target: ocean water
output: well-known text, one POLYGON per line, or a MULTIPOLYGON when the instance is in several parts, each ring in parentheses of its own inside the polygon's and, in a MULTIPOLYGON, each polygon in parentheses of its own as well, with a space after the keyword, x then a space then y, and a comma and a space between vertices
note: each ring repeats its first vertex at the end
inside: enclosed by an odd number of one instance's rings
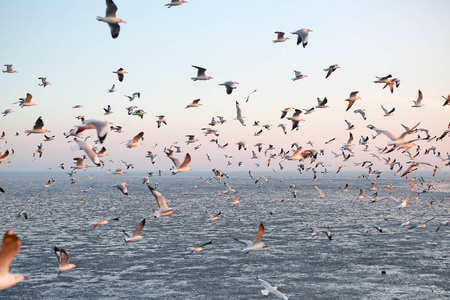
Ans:
POLYGON ((433 182, 433 189, 416 199, 410 197, 407 207, 399 211, 395 209, 396 204, 388 200, 372 203, 367 199, 356 199, 361 187, 366 197, 374 192, 368 190, 372 181, 377 183, 379 197, 389 194, 382 189, 387 184, 394 184, 392 196, 403 198, 411 193, 409 180, 393 177, 366 180, 350 176, 324 175, 313 181, 311 174, 257 174, 273 177, 259 186, 245 173, 237 173, 222 181, 202 182, 199 176, 208 177, 213 173, 188 173, 149 178, 151 186, 158 182, 158 190, 165 196, 169 206, 179 208, 172 215, 156 219, 152 216, 156 202, 146 185, 141 183, 142 174, 117 175, 98 173, 89 180, 87 172, 78 172, 76 184, 64 172, 52 174, 0 174, 0 185, 7 191, 0 195, 0 223, 2 235, 12 229, 22 241, 21 251, 11 264, 11 272, 27 275, 30 279, 0 292, 0 299, 112 299, 116 298, 161 299, 275 299, 275 295, 263 296, 256 276, 278 287, 290 299, 444 299, 450 297, 450 255, 449 248, 450 226, 435 231, 440 222, 449 218, 450 200, 440 201, 450 196, 450 181, 433 182), (261 222, 265 225, 265 234, 261 240, 269 246, 247 254, 242 252, 243 245, 233 238, 253 240, 261 222), (65 249, 76 268, 57 275, 57 259, 53 250, 55 246, 65 249), (142 232, 144 239, 126 244, 122 230, 133 231, 144 217, 147 222, 142 232), (331 230, 333 238, 330 242, 325 235, 311 238, 310 226, 331 230), (96 220, 110 220, 116 217, 120 219, 94 229, 89 224, 96 220), (211 240, 213 244, 204 247, 204 251, 190 254, 189 249, 211 240), (365 235, 363 225, 380 225, 384 233, 373 230, 365 235), (111 186, 123 182, 128 184, 129 196, 111 186), (238 193, 218 195, 225 190, 223 181, 235 188, 238 193), (293 199, 289 187, 292 183, 298 187, 297 198, 293 199), (409 228, 433 217, 425 228, 409 228), (217 221, 208 221, 210 215, 222 212, 217 221), (48 188, 42 187, 52 177, 57 182, 48 188), (411 226, 401 227, 400 223, 412 217, 411 226), (17 216, 23 209, 28 212, 28 220, 17 216), (314 186, 318 186, 326 196, 321 199, 314 186), (231 201, 240 194, 240 203, 232 206, 231 201), (347 182, 349 186, 349 192, 340 191, 347 182))

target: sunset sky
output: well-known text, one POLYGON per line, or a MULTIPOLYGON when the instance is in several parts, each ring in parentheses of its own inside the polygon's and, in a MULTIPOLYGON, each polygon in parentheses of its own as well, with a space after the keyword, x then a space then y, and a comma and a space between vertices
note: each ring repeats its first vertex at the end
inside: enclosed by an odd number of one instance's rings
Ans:
MULTIPOLYGON (((0 110, 13 109, 14 113, 0 118, 0 131, 6 132, 6 139, 0 141, 0 150, 14 149, 16 155, 9 156, 10 164, 3 163, 0 170, 36 170, 55 169, 63 162, 70 167, 73 158, 82 155, 62 134, 80 123, 75 117, 83 115, 88 119, 102 119, 124 127, 124 133, 109 132, 104 144, 109 154, 107 168, 118 169, 120 159, 135 164, 136 168, 145 171, 167 170, 172 164, 162 151, 176 141, 182 148, 181 159, 188 151, 192 157, 191 169, 250 170, 259 162, 261 169, 278 169, 279 156, 269 168, 262 152, 258 160, 250 159, 254 143, 274 144, 277 154, 281 148, 287 151, 295 141, 305 149, 313 148, 306 143, 311 140, 316 150, 325 149, 325 156, 319 157, 332 170, 343 164, 352 169, 355 161, 374 160, 369 153, 388 158, 377 153, 375 146, 384 147, 389 141, 385 135, 370 141, 370 152, 361 152, 362 146, 357 145, 360 136, 371 136, 375 133, 366 126, 370 124, 399 135, 403 132, 402 124, 429 129, 432 136, 443 134, 450 121, 450 106, 443 107, 444 99, 450 92, 449 58, 450 40, 449 1, 375 1, 189 1, 181 6, 168 8, 163 5, 170 1, 114 1, 118 7, 117 16, 125 20, 118 38, 112 40, 108 24, 96 21, 96 16, 105 16, 105 1, 17 1, 3 1, 0 12, 3 25, 0 29, 0 65, 13 64, 17 74, 0 73, 0 110), (284 122, 290 130, 291 122, 280 118, 281 110, 287 107, 306 109, 317 105, 316 97, 327 98, 329 107, 304 116, 298 131, 289 131, 286 136, 277 125, 284 122), (335 158, 331 151, 337 152, 349 135, 344 118, 355 124, 355 156, 349 163, 335 158), (212 117, 223 115, 229 122, 212 127, 220 131, 219 144, 229 143, 228 149, 220 149, 209 140, 216 137, 202 135, 201 128, 207 127, 212 117), (24 131, 31 128, 40 115, 55 141, 43 142, 43 135, 25 136, 24 131), (392 94, 380 84, 373 83, 376 77, 389 75, 401 79, 401 84, 392 94), (304 48, 296 43, 296 36, 290 33, 302 28, 311 28, 309 44, 304 48), (145 131, 143 145, 129 150, 123 143, 141 131, 145 131), (190 78, 197 74, 192 65, 203 66, 214 79, 194 82, 190 78), (237 89, 229 96, 219 84, 229 80, 240 82, 237 89), (148 113, 142 118, 128 115, 125 108, 134 104, 148 113), (31 93, 37 106, 21 108, 15 102, 31 93), (360 100, 348 111, 346 99, 352 91, 359 91, 360 100), (240 103, 247 124, 244 128, 236 119, 235 100, 240 103), (254 136, 262 127, 252 126, 254 121, 274 125, 260 136, 254 136), (425 107, 413 108, 412 101, 417 99, 419 89, 423 91, 425 107), (283 43, 273 43, 277 31, 284 31, 290 39, 283 43), (326 80, 324 68, 336 63, 341 67, 326 80), (45 149, 42 157, 33 162, 33 153, 42 141, 45 149), (166 115, 168 125, 157 128, 155 115, 166 115), (112 71, 123 67, 128 73, 122 83, 112 71), (158 154, 157 163, 153 166, 145 156, 149 150, 158 154), (200 141, 186 146, 186 134, 195 134, 200 141), (294 70, 301 71, 309 77, 293 82, 294 70), (394 116, 384 117, 381 105, 389 109, 396 107, 394 116), (196 98, 201 98, 202 107, 185 109, 196 98), (52 85, 42 88, 37 77, 47 77, 52 85), (139 91, 142 97, 130 102, 125 96, 139 91), (246 141, 248 151, 237 151, 238 141, 246 141), (366 110, 367 120, 352 111, 360 108, 366 110), (103 108, 112 105, 113 114, 104 117, 103 108), (116 93, 107 93, 112 84, 116 85, 116 93), (248 103, 245 98, 256 89, 248 103), (206 160, 206 153, 212 157, 211 163, 206 160), (324 143, 335 137, 334 143, 324 143), (74 110, 75 105, 85 106, 74 110), (230 160, 224 154, 234 156, 230 160)), ((444 158, 450 150, 450 137, 438 142, 421 142, 421 151, 434 145, 444 158)), ((430 155, 417 158, 443 167, 442 160, 430 155)), ((398 151, 390 155, 404 162, 410 160, 398 151)), ((296 163, 284 161, 285 169, 296 170, 296 163)), ((379 161, 378 168, 387 168, 379 161)), ((93 144, 95 137, 86 140, 93 144)), ((95 133, 86 131, 84 136, 95 133)))

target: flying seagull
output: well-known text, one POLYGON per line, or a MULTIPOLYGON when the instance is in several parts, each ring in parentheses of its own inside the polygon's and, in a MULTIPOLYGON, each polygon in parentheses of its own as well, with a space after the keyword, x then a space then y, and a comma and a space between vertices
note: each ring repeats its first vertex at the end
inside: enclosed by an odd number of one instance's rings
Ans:
POLYGON ((166 200, 164 196, 158 191, 154 188, 149 185, 147 185, 155 199, 159 208, 159 210, 154 212, 154 218, 158 218, 162 216, 167 216, 173 213, 173 212, 177 210, 176 208, 169 208, 166 202, 166 200))
POLYGON ((350 97, 345 100, 346 101, 348 101, 348 106, 346 110, 347 111, 352 107, 356 100, 357 101, 358 99, 362 99, 357 95, 359 92, 360 91, 353 91, 355 92, 351 92, 350 97))
POLYGON ((124 74, 127 73, 129 73, 122 68, 120 68, 116 71, 113 71, 114 74, 115 72, 118 76, 119 83, 120 82, 122 82, 124 78, 124 74))
POLYGON ((64 249, 56 247, 54 247, 54 251, 56 256, 57 256, 59 267, 59 269, 56 269, 59 271, 58 275, 62 274, 61 273, 61 272, 69 270, 73 268, 76 268, 76 265, 72 264, 69 263, 69 256, 65 251, 64 249))
POLYGON ((229 96, 232 92, 234 88, 235 89, 237 88, 237 84, 239 84, 238 82, 234 81, 227 81, 218 85, 222 85, 226 87, 226 92, 229 96))
POLYGON ((100 21, 106 22, 109 26, 111 31, 111 35, 113 39, 117 38, 119 35, 120 30, 120 26, 119 23, 126 23, 125 21, 117 17, 116 16, 117 9, 118 9, 115 3, 111 0, 106 0, 106 4, 107 6, 106 10, 105 17, 103 17, 97 16, 97 20, 100 21))
POLYGON ((297 34, 298 36, 297 41, 297 45, 301 44, 302 42, 304 49, 307 45, 309 40, 309 32, 312 32, 312 30, 305 28, 301 29, 296 31, 297 32, 292 32, 292 34, 297 34))
POLYGON ((167 6, 169 7, 167 8, 171 8, 173 6, 178 6, 184 4, 182 3, 187 3, 187 1, 183 0, 173 0, 169 3, 164 5, 167 6))
POLYGON ((334 71, 338 70, 336 69, 341 67, 340 66, 336 64, 330 66, 326 69, 323 70, 328 72, 327 73, 327 74, 325 78, 326 80, 334 71))
POLYGON ((262 248, 268 246, 260 241, 264 233, 264 227, 262 223, 261 222, 257 233, 253 241, 246 240, 242 240, 234 239, 237 241, 242 243, 246 245, 248 247, 246 247, 241 250, 247 254, 252 251, 255 251, 262 248))
POLYGON ((207 69, 200 67, 192 65, 192 67, 197 68, 197 75, 196 77, 192 77, 190 78, 194 81, 201 80, 208 80, 212 79, 212 77, 205 74, 205 73, 207 69))
POLYGON ((277 31, 274 33, 277 34, 277 39, 272 41, 274 42, 272 43, 276 43, 283 42, 289 39, 290 38, 285 37, 285 32, 277 31))
POLYGON ((140 235, 141 232, 145 225, 145 217, 139 224, 131 236, 124 230, 123 229, 123 233, 129 238, 123 239, 127 242, 136 241, 141 239, 144 238, 144 237, 140 235))
POLYGON ((284 300, 288 300, 288 297, 286 296, 282 293, 278 291, 278 287, 276 286, 272 286, 267 282, 257 277, 257 279, 264 288, 261 292, 264 296, 266 296, 270 293, 274 294, 276 297, 284 300))

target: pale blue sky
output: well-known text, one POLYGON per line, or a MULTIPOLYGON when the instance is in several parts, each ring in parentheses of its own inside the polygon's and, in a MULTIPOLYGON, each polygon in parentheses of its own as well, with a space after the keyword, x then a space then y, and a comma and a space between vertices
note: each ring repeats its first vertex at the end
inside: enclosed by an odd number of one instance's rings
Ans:
MULTIPOLYGON (((450 42, 449 1, 376 1, 191 1, 181 6, 168 9, 163 5, 170 1, 115 1, 119 9, 116 15, 125 20, 118 39, 112 39, 107 25, 94 19, 105 14, 105 1, 2 1, 0 37, 3 42, 0 51, 1 64, 14 64, 17 74, 0 74, 0 111, 11 108, 16 112, 0 119, 0 129, 7 134, 7 144, 0 143, 1 150, 14 149, 16 153, 2 169, 55 169, 62 161, 71 166, 73 157, 82 155, 82 151, 73 151, 62 134, 79 123, 75 116, 84 115, 89 119, 105 119, 125 128, 122 134, 110 133, 104 144, 114 162, 108 166, 115 169, 121 159, 131 162, 143 170, 169 169, 171 162, 161 151, 176 140, 193 156, 192 168, 196 170, 215 168, 253 170, 255 161, 265 167, 266 159, 250 160, 252 145, 260 141, 287 150, 294 141, 307 148, 307 140, 315 141, 315 149, 326 149, 327 156, 321 157, 333 170, 342 164, 354 165, 334 158, 329 152, 338 150, 348 137, 344 118, 355 124, 354 139, 373 133, 365 127, 369 124, 401 134, 401 123, 411 126, 419 122, 434 135, 442 134, 450 120, 450 106, 443 108, 441 95, 450 94, 449 56, 450 42), (286 107, 309 108, 316 104, 316 98, 327 96, 330 108, 305 115, 299 131, 290 132, 285 136, 276 125, 291 122, 279 119, 281 110, 286 107), (30 129, 40 115, 56 141, 44 143, 44 156, 32 164, 32 154, 43 139, 41 135, 24 136, 24 130, 30 129), (219 142, 231 144, 226 150, 219 149, 200 132, 217 115, 224 115, 229 122, 214 128, 220 130, 219 142), (401 86, 392 94, 373 82, 376 77, 390 74, 401 79, 401 86), (302 28, 313 29, 307 48, 297 46, 292 32, 302 28), (128 150, 120 143, 133 137, 140 131, 145 131, 144 146, 128 150), (191 65, 206 67, 213 80, 194 83, 190 78, 197 73, 191 65), (32 94, 36 107, 20 108, 13 103, 28 92, 32 94), (135 104, 149 113, 143 119, 127 115, 125 107, 135 104), (243 127, 234 119, 236 99, 240 102, 248 126, 243 127), (197 151, 184 143, 186 134, 196 134, 203 146, 197 151), (356 89, 362 99, 347 113, 345 99, 356 89), (252 135, 261 128, 251 126, 254 120, 275 126, 258 138, 252 135), (224 87, 217 84, 232 79, 241 83, 231 95, 226 95, 224 87), (143 155, 157 143, 158 162, 153 167, 143 155), (424 94, 424 108, 411 108, 419 88, 424 94), (157 129, 154 115, 165 114, 169 125, 157 129), (336 63, 342 67, 325 80, 324 68, 336 63), (284 31, 291 40, 276 44, 274 31, 284 31), (121 84, 112 72, 121 67, 129 72, 121 84), (184 110, 185 106, 195 98, 201 98, 202 107, 184 110), (393 117, 383 117, 380 104, 388 108, 397 107, 393 117), (310 77, 292 83, 295 68, 310 77), (141 92, 141 98, 130 103, 123 95, 130 95, 136 91, 141 92), (38 86, 40 76, 46 76, 52 85, 44 88, 38 86), (359 107, 367 110, 367 121, 352 112, 359 107), (249 151, 238 151, 235 143, 241 140, 246 141, 249 151), (112 105, 113 114, 105 117, 101 108, 112 105), (233 155, 232 166, 227 167, 223 154, 233 155), (107 90, 114 83, 118 92, 108 95, 107 90), (255 89, 259 90, 245 103, 246 96, 255 89), (328 146, 323 143, 334 136, 337 140, 328 146), (213 163, 206 162, 205 153, 212 155, 213 163), (71 109, 76 104, 85 105, 80 109, 71 109), (237 168, 237 161, 245 161, 241 168, 237 168), (16 131, 22 134, 19 138, 13 136, 16 131)), ((389 140, 381 135, 370 144, 375 154, 375 145, 384 147, 389 140)), ((450 150, 450 143, 448 139, 434 144, 444 154, 450 150)), ((355 162, 370 159, 369 153, 361 153, 356 145, 355 162)), ((286 169, 295 169, 295 162, 284 162, 286 169)), ((443 165, 438 158, 424 157, 433 163, 443 165)), ((406 162, 404 155, 396 153, 392 155, 406 162)), ((422 144, 423 150, 431 144, 422 144)))

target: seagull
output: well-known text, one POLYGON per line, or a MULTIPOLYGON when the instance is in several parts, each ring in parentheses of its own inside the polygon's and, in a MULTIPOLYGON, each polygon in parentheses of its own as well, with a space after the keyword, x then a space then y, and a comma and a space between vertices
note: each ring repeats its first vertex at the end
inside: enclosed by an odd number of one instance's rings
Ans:
POLYGON ((222 213, 220 212, 215 215, 211 215, 211 217, 207 220, 211 221, 218 220, 219 219, 219 215, 222 213))
POLYGON ((211 241, 205 243, 196 247, 192 248, 190 248, 191 253, 196 252, 198 252, 203 251, 203 247, 207 245, 209 245, 213 243, 212 239, 211 241))
POLYGON ((384 105, 381 105, 382 110, 384 111, 384 115, 385 117, 389 116, 393 116, 392 115, 395 110, 395 107, 393 108, 389 111, 382 106, 384 105))
POLYGON ((74 126, 78 128, 77 129, 76 133, 77 135, 87 129, 96 129, 97 133, 97 136, 101 144, 103 143, 106 138, 108 131, 108 126, 113 123, 111 123, 105 120, 100 120, 91 119, 87 120, 84 120, 82 124, 80 125, 76 125, 74 126))
POLYGON ((4 154, 0 149, 0 165, 1 163, 2 162, 6 162, 8 160, 7 157, 9 155, 9 151, 8 148, 5 152, 4 154))
POLYGON ((281 123, 276 126, 279 127, 283 130, 283 131, 286 136, 287 133, 286 124, 283 124, 281 123))
POLYGON ((399 210, 405 207, 406 207, 408 199, 410 198, 411 194, 407 196, 402 200, 399 200, 396 198, 392 196, 387 196, 380 198, 376 198, 378 199, 371 201, 374 202, 378 202, 387 199, 391 200, 397 203, 400 203, 395 207, 399 210))
POLYGON ((236 107, 237 115, 235 119, 236 120, 237 120, 244 126, 246 126, 244 119, 246 117, 242 116, 242 112, 238 101, 236 101, 236 107))
POLYGON ((49 85, 51 85, 51 83, 47 81, 47 78, 45 77, 39 77, 38 80, 39 78, 42 82, 42 83, 37 85, 41 86, 45 87, 44 88, 49 85))
POLYGON ((141 120, 145 114, 147 114, 147 112, 146 112, 142 109, 137 109, 139 110, 136 110, 131 114, 136 115, 141 117, 141 120))
POLYGON ((27 217, 27 212, 25 211, 21 211, 23 212, 19 213, 17 217, 23 216, 27 221, 28 215, 27 217))
POLYGON ((94 164, 98 166, 101 166, 101 164, 97 155, 93 150, 93 146, 77 139, 78 138, 74 138, 74 140, 78 145, 80 149, 84 151, 94 164))
POLYGON ((135 92, 131 95, 133 96, 123 95, 126 97, 128 97, 129 101, 133 101, 136 97, 139 98, 140 98, 140 92, 135 92))
MULTIPOLYGON (((105 17, 103 17, 97 16, 97 20, 100 21, 106 22, 109 26, 111 31, 111 35, 113 39, 117 38, 119 36, 120 28, 119 22, 120 23, 126 23, 125 21, 117 17, 116 16, 117 9, 118 9, 115 3, 111 0, 106 0, 106 4, 107 6, 106 10, 105 17)), ((123 80, 118 79, 121 81, 123 80)))
POLYGON ((187 145, 191 143, 194 143, 200 140, 196 139, 195 140, 195 135, 186 135, 187 138, 188 136, 188 141, 186 141, 187 145))
POLYGON ((141 233, 141 232, 145 225, 145 217, 139 224, 131 236, 124 230, 123 229, 123 233, 129 238, 124 239, 126 243, 127 242, 135 241, 145 238, 139 234, 141 233))
POLYGON ((50 132, 49 130, 45 129, 43 129, 44 124, 41 117, 39 117, 36 121, 34 127, 33 125, 33 129, 29 130, 25 130, 25 134, 26 132, 28 136, 29 135, 32 133, 43 133, 50 132))
POLYGON ((143 138, 144 132, 141 132, 139 133, 126 143, 126 145, 128 148, 137 147, 141 145, 144 145, 139 141, 143 138))
POLYGON ((89 167, 89 166, 84 164, 84 158, 82 157, 77 157, 72 159, 76 161, 76 166, 74 167, 70 167, 75 170, 76 169, 88 169, 89 167))
POLYGON ((401 81, 397 78, 393 78, 393 79, 388 81, 383 88, 383 89, 387 87, 388 86, 389 86, 391 93, 391 95, 394 91, 394 85, 398 88, 400 84, 401 81))
POLYGON ((29 93, 27 93, 26 98, 19 98, 19 101, 17 102, 12 103, 15 104, 17 104, 18 103, 21 108, 23 108, 25 106, 36 106, 36 104, 31 102, 31 100, 33 96, 29 93))
POLYGON ((253 241, 246 240, 242 240, 234 239, 237 241, 242 243, 246 245, 248 247, 246 247, 241 250, 247 254, 252 251, 255 251, 262 248, 268 246, 260 241, 264 233, 264 227, 262 223, 261 222, 257 233, 253 240, 253 241))
POLYGON ((185 108, 185 109, 193 107, 198 107, 202 105, 203 104, 201 104, 198 102, 202 99, 196 99, 191 102, 193 103, 188 104, 185 108))
POLYGON ((318 105, 314 107, 319 108, 328 108, 328 106, 326 105, 328 101, 326 96, 322 101, 319 97, 317 97, 318 105))
POLYGON ((69 270, 73 268, 76 268, 76 265, 72 264, 69 263, 69 256, 65 251, 64 249, 60 249, 56 247, 54 247, 54 252, 58 259, 59 269, 56 269, 59 271, 58 275, 62 274, 61 273, 61 272, 69 270))
POLYGON ((298 128, 298 125, 300 121, 304 121, 305 120, 299 117, 302 112, 300 109, 295 109, 295 111, 292 117, 288 117, 287 119, 292 121, 292 126, 291 131, 298 128))
POLYGON ((184 4, 182 3, 187 3, 187 1, 183 0, 172 0, 171 3, 166 4, 164 5, 169 7, 167 8, 171 8, 173 6, 178 6, 184 4))
POLYGON ((163 124, 167 125, 167 122, 165 118, 165 115, 157 115, 159 116, 155 116, 159 119, 155 122, 157 122, 157 127, 160 128, 161 124, 163 124))
POLYGON ((319 230, 315 227, 312 227, 310 228, 312 232, 311 233, 311 237, 314 237, 323 233, 325 233, 330 241, 331 239, 332 241, 332 236, 330 231, 326 230, 319 230))
POLYGON ((232 202, 231 205, 235 205, 241 202, 239 200, 240 196, 241 195, 239 195, 235 197, 232 202))
POLYGON ((264 296, 266 296, 270 293, 274 294, 277 297, 284 300, 288 300, 288 297, 286 296, 282 293, 278 291, 278 287, 276 286, 272 286, 267 282, 257 277, 257 279, 264 288, 261 292, 264 296))
POLYGON ((170 208, 167 206, 165 197, 158 191, 154 188, 149 185, 147 185, 151 192, 155 198, 159 209, 158 211, 155 211, 154 218, 158 218, 162 216, 167 216, 171 214, 178 209, 174 208, 170 208))
POLYGON ((366 116, 365 109, 358 109, 354 111, 355 115, 357 113, 361 114, 361 115, 365 121, 367 119, 366 116))
POLYGON ((239 84, 238 82, 234 81, 227 81, 218 85, 222 85, 226 87, 226 92, 229 96, 232 92, 234 88, 235 89, 237 88, 237 84, 239 84))
POLYGON ((357 97, 357 93, 359 93, 359 91, 355 91, 351 93, 349 98, 344 101, 349 101, 348 106, 346 110, 347 111, 351 108, 356 100, 361 99, 358 95, 357 97))
POLYGON ((28 279, 27 277, 19 274, 13 274, 9 272, 11 263, 14 258, 20 251, 21 242, 11 229, 5 233, 2 243, 1 247, 0 256, 0 290, 8 288, 24 280, 28 279))
POLYGON ((190 78, 194 81, 201 80, 208 80, 212 79, 212 77, 205 74, 205 73, 207 69, 200 67, 192 65, 192 67, 197 68, 197 75, 196 77, 192 77, 190 78))
POLYGON ((191 161, 191 157, 189 153, 187 153, 183 162, 182 164, 181 161, 181 160, 167 153, 166 154, 172 161, 177 169, 171 173, 174 175, 192 170, 192 169, 187 166, 191 161))
POLYGON ((424 105, 423 103, 422 105, 423 96, 421 91, 419 89, 418 92, 418 96, 417 100, 413 101, 414 105, 411 107, 423 107, 424 105))
POLYGON ((309 77, 308 76, 303 74, 301 73, 303 72, 294 70, 295 74, 295 78, 292 78, 293 82, 294 81, 305 78, 305 77, 309 77))
POLYGON ((115 89, 115 85, 114 83, 110 89, 107 90, 109 91, 107 92, 112 93, 116 91, 115 89))
POLYGON ((347 126, 347 130, 353 130, 355 127, 355 125, 351 124, 349 121, 345 120, 344 121, 346 122, 347 126))
POLYGON ((11 64, 5 64, 4 67, 5 65, 7 69, 6 70, 2 70, 3 73, 14 73, 18 72, 13 69, 13 65, 11 64))
POLYGON ((330 66, 326 69, 323 70, 328 72, 327 73, 327 74, 325 78, 326 80, 335 70, 336 72, 337 68, 342 68, 339 65, 335 64, 330 66))
POLYGON ((379 231, 380 233, 384 233, 383 232, 380 226, 364 226, 365 230, 364 228, 364 233, 367 234, 370 230, 375 229, 379 231))
POLYGON ((120 82, 122 82, 124 78, 124 74, 127 73, 129 73, 122 68, 120 68, 116 71, 113 71, 114 74, 115 72, 118 76, 119 83, 120 82))
POLYGON ((96 221, 90 224, 91 225, 93 226, 93 230, 94 229, 98 226, 108 224, 110 220, 111 221, 119 221, 119 218, 113 218, 115 219, 107 220, 102 220, 96 221))
POLYGON ((15 112, 11 109, 6 109, 3 113, 2 111, 3 116, 8 116, 6 115, 13 113, 11 112, 15 112))
POLYGON ((118 188, 124 195, 128 195, 128 189, 127 191, 128 184, 124 182, 125 183, 122 183, 112 186, 118 188))
POLYGON ((112 110, 111 106, 109 104, 107 108, 103 108, 104 112, 105 111, 104 115, 108 115, 113 113, 112 110))
POLYGON ((292 34, 297 34, 298 36, 297 40, 297 44, 298 46, 301 42, 302 43, 304 48, 307 46, 309 39, 309 32, 312 32, 312 30, 305 28, 301 29, 296 31, 297 32, 292 32, 292 34))
POLYGON ((273 43, 285 42, 285 41, 289 39, 290 38, 285 37, 285 32, 277 31, 274 33, 277 34, 277 39, 272 41, 274 42, 273 43))

